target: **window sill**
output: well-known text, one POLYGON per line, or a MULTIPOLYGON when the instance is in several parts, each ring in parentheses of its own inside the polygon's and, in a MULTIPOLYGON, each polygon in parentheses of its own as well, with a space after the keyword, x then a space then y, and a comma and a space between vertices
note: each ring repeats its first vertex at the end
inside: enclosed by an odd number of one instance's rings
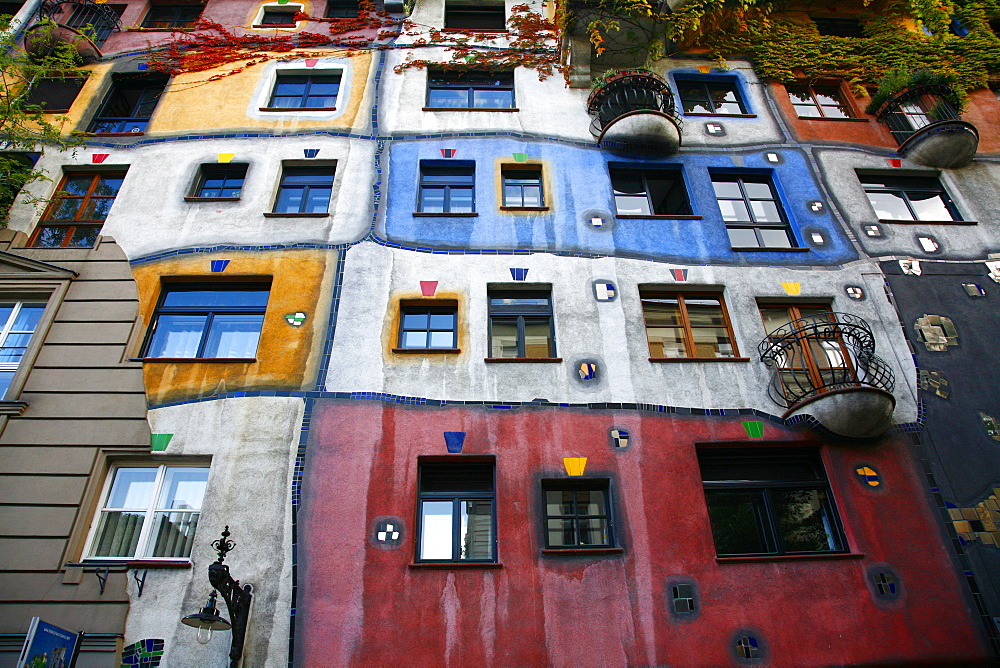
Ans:
POLYGON ((700 215, 680 214, 677 215, 661 214, 638 215, 634 214, 615 214, 615 219, 665 219, 694 220, 704 218, 700 215))
POLYGON ((502 563, 498 562, 413 562, 408 564, 408 569, 443 570, 470 569, 499 569, 503 567, 502 563))
POLYGON ((704 113, 683 113, 683 116, 688 117, 722 118, 756 118, 757 114, 726 114, 704 113))
POLYGON ((483 362, 490 363, 561 363, 564 359, 555 357, 557 358, 485 358, 483 362))
POLYGON ((445 27, 441 32, 464 33, 480 33, 503 34, 507 34, 510 32, 505 28, 492 29, 464 28, 453 28, 445 27))
POLYGON ((732 247, 731 250, 738 252, 807 252, 813 249, 806 247, 732 247))
POLYGON ((146 132, 140 131, 138 132, 100 132, 88 133, 92 136, 99 137, 114 137, 137 136, 143 136, 146 132))
POLYGON ((623 554, 625 549, 618 547, 605 547, 603 548, 572 548, 562 549, 548 548, 540 550, 543 555, 556 556, 594 556, 623 554))
POLYGON ((267 25, 257 24, 251 26, 252 29, 259 30, 293 30, 297 29, 297 23, 295 24, 267 25))
POLYGON ((868 123, 871 121, 866 118, 841 118, 819 117, 809 117, 797 116, 797 120, 820 121, 845 122, 856 122, 868 123))
POLYGON ((291 107, 287 108, 275 107, 260 107, 258 111, 265 112, 284 112, 288 113, 297 112, 316 112, 323 111, 321 112, 336 111, 336 107, 291 107))
POLYGON ((978 221, 958 220, 912 220, 890 219, 878 219, 879 223, 889 224, 930 225, 958 225, 967 226, 978 225, 978 221))
POLYGON ((257 363, 256 358, 159 358, 154 358, 147 357, 137 359, 144 363, 257 363))
POLYGON ((44 114, 65 114, 69 113, 70 109, 43 109, 42 112, 44 114))
POLYGON ((392 348, 391 351, 397 354, 418 354, 422 355, 431 354, 457 354, 461 352, 461 349, 455 348, 392 348))
POLYGON ((134 32, 194 32, 198 29, 194 27, 146 27, 138 26, 136 27, 124 28, 123 31, 134 32))
POLYGON ((549 211, 550 207, 545 206, 539 207, 527 207, 505 206, 501 206, 498 208, 502 211, 514 211, 512 212, 521 211, 549 211))
POLYGON ((649 357, 648 361, 654 363, 673 363, 696 362, 700 363, 707 362, 749 362, 751 358, 741 357, 679 357, 675 358, 669 357, 649 357))
POLYGON ((821 553, 819 554, 772 555, 750 556, 715 557, 716 563, 722 564, 729 563, 743 563, 766 562, 789 561, 816 560, 830 560, 863 559, 866 555, 863 553, 821 553))
POLYGON ((6 415, 7 416, 20 416, 28 406, 28 403, 23 401, 0 401, 0 416, 6 415))
POLYGON ((192 568, 192 562, 188 559, 132 559, 86 558, 82 561, 66 563, 64 567, 105 568, 139 568, 188 569, 192 568))
POLYGON ((183 201, 190 202, 225 202, 240 201, 241 197, 207 197, 189 196, 185 196, 183 201))
POLYGON ((454 213, 444 212, 440 213, 426 212, 413 212, 413 217, 476 217, 480 214, 476 212, 466 213, 454 213))
POLYGON ((266 218, 324 218, 330 216, 329 212, 315 213, 292 213, 270 212, 264 212, 263 215, 266 218))
POLYGON ((473 108, 451 107, 423 107, 421 111, 428 112, 508 112, 520 112, 519 108, 473 108))

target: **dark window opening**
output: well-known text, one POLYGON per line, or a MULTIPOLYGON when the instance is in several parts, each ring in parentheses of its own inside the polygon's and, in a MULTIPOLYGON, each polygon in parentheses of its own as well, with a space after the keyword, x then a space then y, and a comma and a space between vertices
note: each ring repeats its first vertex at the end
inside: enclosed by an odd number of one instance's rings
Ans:
POLYGON ((492 463, 457 463, 422 463, 419 468, 417 560, 447 562, 496 562, 496 541, 494 467, 492 463))
POLYGON ((700 450, 699 458, 714 541, 718 556, 809 554, 844 552, 846 545, 820 458, 816 451, 790 448, 720 449, 700 450))
POLYGON ((421 161, 418 211, 426 213, 475 213, 475 199, 474 195, 475 177, 474 163, 453 163, 447 166, 442 165, 437 161, 421 161))
POLYGON ((271 109, 334 109, 336 104, 341 82, 341 73, 335 74, 278 74, 269 104, 271 109))
POLYGON ((26 101, 28 105, 37 105, 47 113, 68 112, 87 79, 83 78, 66 77, 68 78, 45 78, 37 80, 30 92, 26 101))
POLYGON ((57 190, 57 197, 48 207, 29 245, 39 247, 66 247, 87 248, 93 246, 125 177, 124 171, 103 173, 70 173, 64 177, 57 190))
POLYGON ((427 106, 433 108, 462 109, 514 109, 514 81, 513 72, 509 71, 492 72, 477 70, 428 70, 428 83, 427 106))
POLYGON ((23 2, 0 2, 0 16, 13 16, 18 13, 23 5, 23 2))
POLYGON ((317 168, 286 167, 283 171, 274 208, 274 213, 327 213, 332 194, 335 172, 333 167, 317 168))
POLYGON ((324 16, 326 18, 355 18, 359 16, 360 12, 357 0, 329 0, 326 5, 324 16))
POLYGON ((894 597, 897 592, 897 585, 895 577, 892 573, 881 572, 875 574, 873 578, 878 594, 884 597, 894 597))
POLYGON ((858 19, 852 18, 810 17, 815 24, 820 35, 856 38, 861 38, 865 36, 862 24, 858 19))
POLYGON ((297 5, 283 7, 265 7, 261 18, 260 25, 267 26, 275 26, 294 27, 296 23, 295 15, 301 11, 301 6, 297 5))
POLYGON ((88 131, 96 133, 135 133, 145 131, 151 116, 167 84, 166 79, 156 78, 137 78, 133 79, 119 79, 114 82, 91 125, 88 131))
POLYGON ((448 1, 445 8, 445 29, 483 31, 506 31, 506 18, 504 4, 490 5, 456 4, 448 1))
POLYGON ((757 659, 761 658, 759 643, 755 637, 751 636, 740 636, 736 642, 736 652, 739 657, 745 659, 757 659))
POLYGON ((680 584, 672 586, 673 609, 675 613, 682 614, 687 614, 695 611, 695 600, 693 590, 693 586, 688 584, 680 584))
POLYGON ((552 549, 599 547, 614 547, 614 537, 610 493, 608 481, 577 481, 547 480, 542 482, 545 507, 545 525, 546 547, 552 549))
POLYGON ((679 169, 642 169, 611 165, 609 167, 617 215, 691 215, 692 212, 682 174, 679 169))
POLYGON ((555 342, 550 294, 550 290, 532 290, 516 291, 490 290, 488 294, 489 304, 489 316, 490 358, 555 358, 555 342))
POLYGON ((692 114, 738 115, 747 113, 735 81, 730 78, 714 81, 694 79, 678 78, 676 82, 684 113, 692 114))
POLYGON ((542 172, 541 167, 525 167, 505 166, 501 169, 503 184, 503 206, 518 208, 543 207, 544 203, 542 183, 542 172))
POLYGON ((749 174, 745 175, 713 175, 712 180, 717 200, 733 248, 747 247, 788 248, 795 245, 782 208, 769 177, 749 174))
POLYGON ((210 198, 236 198, 240 197, 248 167, 248 164, 208 164, 202 165, 198 181, 192 196, 210 198))
POLYGON ((871 204, 880 220, 935 221, 962 220, 959 211, 937 178, 929 177, 865 174, 859 176, 871 204))
POLYGON ((402 303, 400 309, 400 327, 398 345, 404 349, 455 349, 457 345, 457 303, 436 299, 434 303, 415 301, 402 303))
POLYGON ((202 11, 202 5, 158 5, 151 7, 144 20, 142 26, 148 28, 195 28, 202 11))

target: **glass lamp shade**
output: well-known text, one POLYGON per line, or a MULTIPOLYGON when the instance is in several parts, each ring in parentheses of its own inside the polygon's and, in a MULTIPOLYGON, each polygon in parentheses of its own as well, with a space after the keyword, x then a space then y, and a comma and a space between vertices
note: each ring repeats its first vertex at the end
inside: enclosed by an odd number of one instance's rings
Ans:
POLYGON ((205 607, 198 613, 185 616, 181 621, 184 624, 198 629, 197 640, 198 644, 206 644, 210 641, 213 631, 223 631, 233 628, 230 622, 220 616, 215 604, 217 595, 214 590, 210 595, 205 607))

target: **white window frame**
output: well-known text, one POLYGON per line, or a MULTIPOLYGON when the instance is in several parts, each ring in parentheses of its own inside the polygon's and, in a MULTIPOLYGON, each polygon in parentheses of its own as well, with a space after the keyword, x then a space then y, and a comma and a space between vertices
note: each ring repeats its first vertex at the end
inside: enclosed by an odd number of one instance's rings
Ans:
POLYGON ((350 100, 353 69, 345 59, 333 58, 328 59, 320 58, 314 67, 306 67, 304 61, 296 61, 273 63, 266 73, 259 78, 258 88, 245 111, 250 118, 261 120, 273 120, 283 118, 291 118, 329 121, 345 114, 350 105, 350 100), (279 111, 259 111, 269 105, 279 74, 292 75, 339 74, 341 78, 340 87, 337 97, 336 109, 327 111, 306 111, 295 108, 279 111))
MULTIPOLYGON (((209 473, 210 466, 206 463, 185 463, 180 462, 172 464, 146 465, 138 463, 123 463, 112 466, 108 471, 90 529, 84 554, 84 560, 133 561, 190 561, 192 556, 180 557, 156 557, 146 554, 152 551, 150 537, 157 512, 182 512, 197 513, 200 520, 204 504, 196 511, 179 509, 159 508, 157 504, 168 469, 188 469, 195 468, 204 469, 209 473), (136 545, 135 553, 127 556, 98 556, 93 554, 98 538, 98 533, 103 515, 107 512, 120 512, 125 511, 138 512, 142 510, 146 515, 136 545), (156 476, 150 501, 145 509, 133 508, 108 508, 107 505, 112 487, 118 472, 127 469, 156 469, 156 476)), ((208 495, 206 478, 206 497, 208 495)))
POLYGON ((294 25, 263 25, 262 23, 265 11, 268 9, 278 8, 285 9, 297 7, 296 11, 290 13, 305 13, 305 8, 304 4, 298 3, 292 3, 280 4, 276 2, 272 2, 261 5, 251 25, 251 29, 256 30, 273 30, 294 31, 298 29, 301 21, 295 21, 294 25))

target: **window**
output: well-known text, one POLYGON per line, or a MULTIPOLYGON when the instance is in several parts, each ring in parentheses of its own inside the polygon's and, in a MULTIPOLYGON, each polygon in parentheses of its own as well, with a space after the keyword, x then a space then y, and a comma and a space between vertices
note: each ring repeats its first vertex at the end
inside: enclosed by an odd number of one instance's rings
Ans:
POLYGON ((608 482, 591 480, 581 481, 547 480, 542 482, 545 507, 545 526, 546 548, 553 549, 600 547, 614 547, 611 504, 608 482))
POLYGON ((672 293, 640 288, 640 293, 650 357, 655 358, 699 358, 704 359, 738 357, 734 336, 722 296, 718 294, 672 293))
POLYGON ((765 175, 713 175, 712 179, 716 197, 726 226, 731 244, 735 248, 751 247, 782 248, 794 247, 794 243, 770 178, 765 175))
POLYGON ((86 78, 70 77, 64 78, 45 78, 38 80, 29 93, 26 103, 30 105, 36 105, 40 107, 47 113, 67 112, 76 98, 86 81, 86 78))
POLYGON ((324 16, 326 18, 354 18, 359 16, 359 8, 357 0, 329 0, 326 5, 324 16))
POLYGON ((671 586, 672 603, 673 611, 678 614, 689 614, 696 612, 696 606, 694 590, 694 586, 690 584, 680 583, 671 586))
POLYGON ((307 110, 334 110, 341 82, 341 73, 335 74, 278 74, 269 104, 266 110, 292 109, 307 110))
POLYGON ((849 104, 845 100, 843 94, 839 86, 832 85, 789 84, 787 88, 790 100, 799 118, 852 118, 849 104))
POLYGON ((616 209, 618 216, 651 216, 688 215, 692 213, 682 175, 679 169, 632 168, 620 165, 610 164, 609 168, 616 209))
POLYGON ((199 198, 240 198, 248 166, 247 164, 237 163, 235 164, 202 164, 199 177, 192 196, 199 198))
POLYGON ((506 31, 506 19, 504 6, 502 2, 498 4, 462 3, 452 1, 446 1, 445 12, 445 29, 483 31, 506 31))
POLYGON ((195 28, 202 11, 202 5, 153 5, 148 12, 142 24, 146 28, 195 28))
POLYGON ((119 78, 113 84, 91 125, 88 131, 96 133, 135 133, 144 131, 166 85, 166 79, 145 77, 129 79, 119 78))
POLYGON ((862 25, 858 19, 851 18, 818 17, 812 16, 810 17, 815 24, 820 35, 857 38, 865 37, 862 25))
POLYGON ((820 458, 815 450, 786 448, 722 449, 713 448, 700 450, 699 459, 716 550, 719 556, 772 555, 845 552, 845 542, 820 458))
POLYGON ((93 42, 100 48, 113 31, 117 30, 120 24, 120 18, 128 4, 117 4, 107 3, 98 5, 78 3, 72 6, 76 7, 67 19, 59 22, 67 26, 78 29, 92 38, 93 42))
POLYGON ((158 467, 120 467, 115 469, 109 481, 87 554, 88 557, 135 558, 186 558, 190 556, 208 479, 208 468, 193 466, 162 466, 158 467))
POLYGON ((489 303, 490 357, 494 359, 542 359, 555 357, 555 341, 552 318, 550 291, 546 290, 490 290, 488 294, 489 303))
POLYGON ((73 247, 84 248, 93 246, 125 177, 124 171, 103 173, 71 173, 66 175, 57 190, 58 196, 48 207, 29 245, 39 247, 73 247))
POLYGON ((0 156, 0 217, 6 215, 24 185, 31 179, 35 163, 39 154, 30 154, 1 151, 0 156))
POLYGON ((513 72, 509 71, 492 72, 479 70, 428 70, 428 83, 427 107, 435 109, 514 109, 514 83, 513 72))
POLYGON ((23 5, 23 2, 0 2, 0 16, 5 15, 13 16, 18 13, 23 5))
POLYGON ((333 167, 321 168, 286 167, 283 171, 274 208, 274 213, 295 214, 327 214, 330 202, 335 172, 333 167))
POLYGON ((937 178, 930 177, 865 174, 859 176, 869 200, 879 220, 886 221, 921 221, 940 222, 961 220, 960 214, 949 196, 937 178))
POLYGON ((264 8, 260 18, 259 26, 276 27, 296 27, 296 21, 295 16, 302 11, 302 5, 285 5, 283 6, 269 6, 264 8))
POLYGON ((475 213, 474 184, 474 163, 460 162, 421 161, 418 211, 425 213, 475 213))
POLYGON ((165 285, 154 319, 145 356, 151 358, 219 359, 225 358, 254 359, 263 323, 270 287, 268 283, 186 284, 165 285))
POLYGON ((26 350, 46 306, 46 302, 0 302, 0 399, 3 399, 10 385, 19 364, 26 350))
POLYGON ((457 463, 428 463, 419 466, 418 531, 417 561, 496 562, 494 468, 492 463, 469 462, 457 463))
POLYGON ((436 349, 453 350, 457 348, 457 302, 445 300, 415 300, 401 302, 400 317, 399 348, 417 350, 436 349))
POLYGON ((678 78, 676 80, 684 114, 740 115, 747 113, 735 80, 731 78, 718 77, 711 80, 678 78))
POLYGON ((540 208, 544 207, 542 180, 542 167, 523 167, 510 165, 502 167, 501 171, 503 191, 503 206, 511 208, 540 208))
MULTIPOLYGON (((856 386, 856 375, 851 364, 849 352, 842 341, 824 326, 803 330, 796 340, 786 347, 778 371, 783 394, 787 399, 794 400, 813 395, 820 391, 856 386)), ((775 305, 761 304, 759 308, 765 329, 769 336, 784 325, 803 318, 815 319, 821 325, 827 321, 836 321, 828 305, 803 304, 793 305, 775 305)))

